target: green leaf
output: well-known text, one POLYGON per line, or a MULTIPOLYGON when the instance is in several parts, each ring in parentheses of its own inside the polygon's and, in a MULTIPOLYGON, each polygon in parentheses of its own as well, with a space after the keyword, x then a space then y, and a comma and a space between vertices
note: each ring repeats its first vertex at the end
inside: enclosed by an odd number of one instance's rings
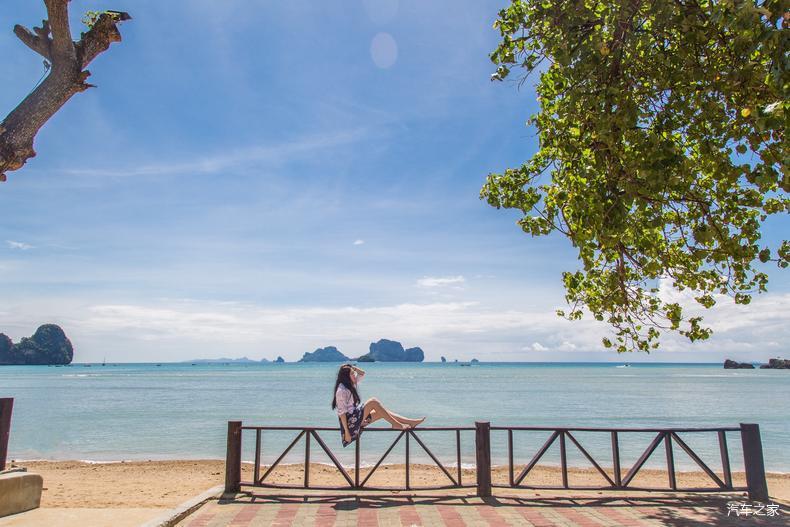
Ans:
POLYGON ((790 155, 785 134, 789 94, 785 29, 781 22, 784 9, 773 3, 656 0, 652 2, 511 0, 509 7, 500 11, 496 26, 502 38, 491 58, 497 68, 491 79, 500 80, 517 73, 522 78, 539 70, 535 88, 541 110, 528 121, 539 136, 539 150, 520 167, 489 176, 480 196, 493 206, 520 211, 519 228, 534 237, 558 232, 567 237, 579 257, 579 268, 562 274, 568 303, 574 306, 567 318, 577 321, 587 313, 612 327, 614 337, 603 344, 620 351, 649 351, 657 348, 663 332, 674 331, 693 342, 707 339, 711 333, 700 317, 687 318, 679 305, 665 303, 655 281, 671 275, 671 289, 691 291, 702 307, 712 307, 724 293, 741 305, 750 302, 753 294, 767 290, 767 275, 756 267, 775 259, 778 269, 790 267, 790 245, 784 240, 778 248, 758 246, 767 216, 790 211, 790 174, 784 164, 790 155))

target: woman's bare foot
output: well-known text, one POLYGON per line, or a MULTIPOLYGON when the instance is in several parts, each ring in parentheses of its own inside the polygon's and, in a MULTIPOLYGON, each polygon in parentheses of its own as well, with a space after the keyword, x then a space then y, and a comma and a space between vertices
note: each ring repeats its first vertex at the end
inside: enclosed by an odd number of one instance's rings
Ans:
POLYGON ((407 424, 410 428, 414 428, 418 426, 424 422, 425 418, 426 417, 421 417, 423 418, 415 419, 406 419, 402 421, 406 426, 407 424))

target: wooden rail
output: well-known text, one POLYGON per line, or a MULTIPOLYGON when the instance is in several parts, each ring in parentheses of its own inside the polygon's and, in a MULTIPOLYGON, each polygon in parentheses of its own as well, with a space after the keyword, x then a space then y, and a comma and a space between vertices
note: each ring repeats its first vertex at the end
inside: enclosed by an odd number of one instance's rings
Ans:
POLYGON ((238 492, 239 487, 244 486, 275 488, 295 488, 329 490, 413 490, 473 488, 477 485, 463 482, 461 466, 461 431, 475 431, 472 427, 422 427, 410 430, 395 430, 383 428, 366 428, 355 442, 355 460, 352 474, 340 462, 321 436, 321 432, 339 433, 339 429, 330 427, 249 426, 241 426, 241 422, 228 422, 228 463, 232 463, 233 467, 226 470, 226 492, 238 492), (405 476, 403 486, 395 487, 372 486, 368 482, 399 442, 405 443, 405 476), (444 485, 414 487, 411 480, 412 451, 414 447, 412 441, 425 452, 446 477, 449 482, 444 485), (301 485, 271 483, 266 480, 302 439, 304 439, 304 479, 301 485), (310 470, 311 446, 313 441, 320 447, 346 482, 345 486, 316 486, 310 482, 310 470), (366 475, 362 476, 362 468, 360 464, 363 441, 361 437, 370 432, 388 432, 397 434, 395 438, 366 475), (456 465, 454 473, 443 464, 426 444, 419 434, 432 431, 452 432, 455 440, 456 465), (287 432, 296 432, 295 436, 275 460, 261 474, 261 452, 263 441, 263 433, 268 431, 287 432), (241 435, 243 431, 253 432, 255 437, 253 477, 251 481, 241 481, 241 435))
POLYGON ((491 427, 492 431, 507 431, 508 456, 508 482, 493 487, 561 490, 662 491, 693 492, 732 492, 747 491, 752 500, 767 501, 768 497, 759 427, 755 424, 741 424, 739 427, 699 428, 603 428, 491 427), (524 480, 551 447, 559 442, 561 486, 540 486, 523 484, 524 480), (569 443, 575 447, 605 481, 607 485, 595 486, 574 486, 570 484, 567 460, 567 454, 569 443), (651 456, 664 443, 667 477, 667 488, 645 488, 632 485, 633 480, 651 456), (716 434, 720 454, 723 479, 716 474, 683 439, 680 434, 695 434, 699 433, 716 434), (682 488, 678 486, 674 452, 677 445, 707 476, 716 486, 697 488, 682 488), (547 432, 551 434, 519 473, 515 474, 516 463, 514 459, 514 434, 518 432, 547 432), (627 433, 655 434, 639 457, 626 473, 622 474, 620 439, 622 435, 627 433), (602 463, 595 459, 576 437, 580 433, 608 433, 611 445, 612 459, 609 471, 605 470, 602 463), (726 432, 739 432, 742 440, 747 487, 734 487, 733 482, 726 432))
POLYGON ((492 426, 487 422, 476 422, 474 427, 423 427, 402 431, 380 428, 365 428, 356 441, 353 477, 338 460, 321 436, 321 432, 340 433, 337 427, 245 426, 238 420, 228 422, 228 439, 226 477, 226 492, 235 493, 243 486, 332 490, 419 490, 475 488, 478 496, 491 496, 493 488, 510 488, 574 490, 713 492, 731 492, 748 491, 751 500, 768 501, 768 494, 759 428, 757 424, 742 424, 738 427, 692 428, 504 427, 492 426), (367 483, 394 448, 402 440, 405 444, 405 482, 401 487, 375 487, 367 483), (449 481, 446 485, 414 487, 411 482, 412 440, 425 452, 449 481), (265 481, 303 437, 305 441, 303 485, 290 485, 273 483, 265 481), (559 443, 561 486, 533 486, 524 484, 525 479, 555 442, 559 443), (315 486, 310 481, 311 440, 324 451, 345 481, 344 486, 315 486), (699 488, 682 488, 678 486, 674 454, 676 448, 681 448, 702 470, 716 486, 699 488), (398 434, 369 472, 362 479, 360 464, 362 437, 369 432, 387 432, 398 434), (645 488, 632 486, 632 482, 651 456, 663 444, 666 463, 667 488, 645 488), (680 435, 698 433, 716 434, 720 453, 722 480, 694 451, 680 435), (570 482, 567 456, 570 448, 576 449, 603 478, 607 485, 592 487, 573 486, 570 482), (454 474, 443 465, 418 434, 432 431, 451 432, 455 439, 456 469, 454 474), (491 476, 491 433, 507 432, 507 456, 508 480, 506 484, 493 483, 491 476), (261 458, 263 432, 296 432, 295 436, 288 446, 261 475, 261 458), (515 442, 517 434, 527 432, 547 432, 550 436, 516 475, 515 442), (620 436, 634 433, 655 435, 634 464, 623 474, 621 466, 620 436), (747 487, 734 487, 727 441, 727 432, 741 434, 747 483, 747 487), (461 464, 461 431, 475 431, 476 484, 463 483, 461 464), (595 459, 579 440, 579 433, 608 434, 612 454, 611 465, 595 459), (241 453, 242 435, 245 431, 255 433, 253 481, 241 481, 241 453))
POLYGON ((7 458, 9 437, 10 437, 10 428, 13 405, 14 398, 0 398, 0 471, 5 470, 7 458))

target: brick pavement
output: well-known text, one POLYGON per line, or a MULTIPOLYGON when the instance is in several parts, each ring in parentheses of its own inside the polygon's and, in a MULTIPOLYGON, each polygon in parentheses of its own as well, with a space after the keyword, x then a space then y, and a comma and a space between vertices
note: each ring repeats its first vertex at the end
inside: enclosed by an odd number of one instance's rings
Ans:
POLYGON ((780 516, 771 518, 751 516, 747 518, 726 515, 728 501, 744 501, 738 497, 558 497, 554 498, 526 497, 499 497, 484 499, 470 496, 404 495, 338 495, 298 495, 258 496, 238 495, 234 500, 212 500, 180 523, 178 527, 217 527, 306 526, 310 527, 441 526, 456 527, 465 526, 484 527, 526 526, 531 527, 645 527, 649 526, 698 527, 715 525, 732 526, 790 526, 790 508, 780 504, 780 516))

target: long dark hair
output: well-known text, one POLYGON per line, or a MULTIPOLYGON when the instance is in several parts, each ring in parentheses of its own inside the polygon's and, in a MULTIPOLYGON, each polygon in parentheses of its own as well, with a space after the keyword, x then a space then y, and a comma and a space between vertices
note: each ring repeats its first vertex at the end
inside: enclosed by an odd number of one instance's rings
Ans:
POLYGON ((360 403, 360 399, 355 384, 353 381, 351 376, 352 368, 350 364, 344 364, 339 369, 335 386, 333 393, 333 397, 331 406, 333 410, 337 408, 336 397, 337 389, 341 384, 348 389, 349 389, 352 394, 355 405, 360 403))

